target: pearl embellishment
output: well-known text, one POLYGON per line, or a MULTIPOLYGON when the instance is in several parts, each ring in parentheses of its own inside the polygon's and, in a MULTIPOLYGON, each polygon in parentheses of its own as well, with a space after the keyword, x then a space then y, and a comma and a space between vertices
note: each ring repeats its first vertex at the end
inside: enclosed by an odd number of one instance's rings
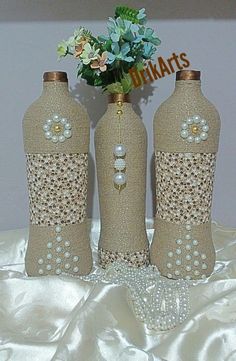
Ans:
POLYGON ((201 118, 199 115, 195 115, 182 122, 181 127, 180 134, 183 140, 185 140, 189 143, 193 143, 194 142, 198 144, 202 141, 206 141, 208 139, 209 125, 208 125, 206 120, 201 118))
POLYGON ((67 139, 71 138, 72 134, 71 127, 72 129, 72 127, 69 121, 65 118, 61 117, 57 114, 53 114, 52 119, 47 119, 43 126, 44 135, 47 140, 51 140, 54 143, 62 143, 67 139))

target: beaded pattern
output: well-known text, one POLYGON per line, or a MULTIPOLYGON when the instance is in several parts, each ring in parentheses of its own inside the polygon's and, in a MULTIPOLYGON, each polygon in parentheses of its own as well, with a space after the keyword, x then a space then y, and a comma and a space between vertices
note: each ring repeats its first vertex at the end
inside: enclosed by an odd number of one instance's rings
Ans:
POLYGON ((29 189, 30 211, 30 217, 31 223, 36 225, 51 226, 58 224, 73 224, 83 222, 86 216, 87 184, 88 154, 27 154, 27 172, 29 189))
POLYGON ((210 214, 212 198, 213 182, 215 167, 216 155, 211 153, 171 153, 159 151, 155 153, 156 163, 156 186, 157 214, 161 219, 178 224, 184 224, 188 222, 195 225, 208 222, 210 218, 210 214))
POLYGON ((101 248, 99 250, 99 262, 101 267, 106 268, 109 264, 114 262, 117 261, 121 261, 125 262, 130 266, 138 267, 145 266, 149 265, 149 250, 148 248, 140 251, 122 253, 124 252, 117 252, 106 250, 105 250, 101 248))
POLYGON ((79 271, 78 263, 80 258, 79 256, 71 254, 70 240, 63 239, 62 234, 62 227, 58 225, 55 228, 55 240, 52 242, 47 242, 47 253, 46 257, 41 257, 41 255, 38 259, 38 274, 41 275, 54 274, 59 275, 63 272, 64 273, 68 273, 77 274, 79 271))

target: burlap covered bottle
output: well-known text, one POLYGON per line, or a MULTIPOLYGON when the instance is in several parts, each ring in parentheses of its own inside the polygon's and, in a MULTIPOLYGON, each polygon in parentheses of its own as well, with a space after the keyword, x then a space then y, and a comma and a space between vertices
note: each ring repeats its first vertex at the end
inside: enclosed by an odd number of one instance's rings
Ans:
POLYGON ((89 273, 92 267, 92 260, 86 214, 87 198, 87 185, 89 138, 89 121, 86 111, 69 95, 67 76, 65 72, 46 72, 44 76, 43 90, 42 94, 28 109, 25 114, 23 123, 24 143, 27 162, 27 171, 30 206, 30 216, 29 239, 26 257, 26 270, 29 276, 48 275, 66 273, 76 275, 89 273))
POLYGON ((149 254, 145 223, 146 174, 147 138, 146 130, 141 120, 134 111, 127 95, 121 94, 110 95, 108 109, 97 125, 95 136, 96 162, 101 220, 101 230, 99 244, 99 261, 101 266, 105 267, 111 262, 116 260, 125 261, 132 266, 148 265, 149 261, 149 254))
POLYGON ((199 71, 186 70, 177 72, 175 92, 158 108, 154 118, 154 140, 156 175, 156 213, 154 238, 151 248, 151 263, 157 265, 162 274, 170 278, 180 278, 193 279, 204 278, 212 273, 215 262, 215 252, 212 240, 211 227, 211 209, 214 173, 219 140, 220 124, 219 114, 215 108, 203 95, 201 91, 200 75, 199 71))

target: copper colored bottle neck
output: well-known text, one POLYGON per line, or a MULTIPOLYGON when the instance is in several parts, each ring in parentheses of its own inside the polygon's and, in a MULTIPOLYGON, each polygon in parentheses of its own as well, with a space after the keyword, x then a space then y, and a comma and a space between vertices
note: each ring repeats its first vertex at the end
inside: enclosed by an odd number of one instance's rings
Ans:
POLYGON ((176 81, 185 80, 200 80, 200 75, 201 75, 200 71, 194 70, 182 70, 177 72, 176 73, 176 81))
POLYGON ((67 74, 66 72, 58 71, 52 71, 50 72, 45 72, 43 75, 43 81, 46 82, 68 82, 67 74))
POLYGON ((108 99, 109 103, 116 103, 120 102, 124 103, 125 102, 130 103, 130 99, 129 94, 117 93, 113 93, 115 94, 109 94, 108 99))

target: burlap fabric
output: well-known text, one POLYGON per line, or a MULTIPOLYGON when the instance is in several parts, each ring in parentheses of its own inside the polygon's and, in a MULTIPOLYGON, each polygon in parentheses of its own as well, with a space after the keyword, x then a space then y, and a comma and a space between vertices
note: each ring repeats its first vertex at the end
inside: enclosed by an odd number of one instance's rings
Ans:
MULTIPOLYGON (((155 115, 154 120, 154 144, 155 152, 162 152, 173 153, 173 160, 177 153, 182 153, 191 156, 191 153, 199 154, 216 153, 218 149, 220 126, 220 120, 219 115, 215 108, 202 94, 200 81, 183 80, 176 82, 176 88, 173 94, 160 106, 155 115), (181 125, 187 118, 198 114, 201 118, 206 120, 209 127, 208 139, 199 143, 189 143, 181 137, 181 125)), ((192 228, 190 233, 186 229, 187 222, 179 221, 179 209, 174 209, 170 203, 167 207, 159 204, 160 199, 157 199, 157 209, 165 209, 165 216, 156 214, 156 224, 153 242, 151 249, 151 262, 159 267, 163 275, 167 275, 171 278, 180 278, 188 276, 192 278, 197 278, 204 277, 212 272, 215 261, 215 256, 212 242, 210 224, 210 216, 206 217, 206 222, 201 224, 193 215, 186 217, 192 228), (185 246, 192 248, 188 252, 191 256, 191 260, 186 258, 185 246), (183 242, 179 248, 176 242, 179 236, 183 242), (190 253, 195 251, 200 254, 196 258, 190 253), (174 266, 177 259, 180 264, 178 270, 174 266), (167 218, 175 219, 175 222, 169 222, 167 218), (168 258, 168 252, 172 252, 173 256, 168 258), (197 241, 197 245, 193 245, 193 240, 197 241), (176 254, 177 247, 181 253, 176 254), (186 240, 184 236, 192 238, 186 240), (168 211, 172 216, 168 217, 168 211), (200 255, 203 254, 203 261, 200 255), (169 262, 169 268, 166 266, 169 262)), ((194 164, 195 170, 189 177, 189 183, 185 180, 185 188, 183 198, 191 192, 191 198, 199 203, 198 196, 199 184, 204 186, 203 180, 198 178, 198 173, 204 174, 204 170, 199 170, 202 164, 194 164), (193 182, 196 182, 196 191, 192 192, 193 182)), ((180 172, 173 183, 170 176, 169 183, 168 195, 173 194, 173 201, 176 188, 176 179, 181 181, 183 174, 180 172)), ((156 177, 166 182, 164 167, 156 167, 156 177)), ((205 191, 208 202, 208 207, 211 207, 212 192, 212 188, 208 187, 205 191)), ((177 170, 179 164, 172 163, 172 167, 177 170)), ((209 169, 205 169, 206 173, 209 179, 209 169)), ((205 209, 206 213, 210 214, 209 209, 205 209)), ((185 172, 187 175, 190 169, 186 169, 185 172)), ((199 155, 199 162, 203 159, 199 155)), ((212 167, 216 166, 212 161, 212 167)), ((214 169, 210 174, 214 175, 214 169)), ((184 201, 181 206, 184 207, 184 201)))
MULTIPOLYGON (((122 109, 123 113, 120 121, 121 137, 121 143, 125 145, 126 149, 126 169, 127 181, 126 185, 120 192, 115 188, 113 180, 114 170, 114 162, 115 158, 113 152, 114 146, 119 143, 119 123, 117 113, 117 105, 114 103, 109 104, 106 112, 97 125, 95 136, 96 160, 100 209, 101 223, 101 232, 99 244, 99 249, 110 252, 132 253, 136 251, 142 251, 148 249, 148 244, 145 226, 145 208, 146 186, 146 167, 147 145, 147 137, 146 130, 141 120, 133 110, 131 104, 124 102, 122 109)), ((146 264, 146 257, 143 263, 146 264)))
MULTIPOLYGON (((87 189, 87 171, 79 169, 79 161, 73 161, 74 157, 86 157, 89 149, 89 120, 85 109, 70 96, 67 82, 45 82, 43 92, 40 98, 29 107, 25 114, 23 123, 24 143, 25 151, 30 159, 31 154, 42 155, 47 165, 44 175, 44 167, 38 168, 31 167, 27 169, 37 173, 30 176, 31 187, 28 189, 35 193, 30 196, 31 201, 41 197, 40 207, 31 207, 31 217, 38 225, 30 223, 30 233, 26 261, 26 268, 30 276, 39 276, 42 272, 42 267, 38 264, 38 260, 43 258, 45 267, 47 266, 45 257, 50 253, 51 270, 43 269, 43 274, 51 274, 57 271, 75 274, 85 274, 90 272, 92 265, 92 260, 87 227, 86 226, 86 211, 78 209, 78 201, 74 212, 78 212, 78 216, 73 213, 73 207, 70 203, 71 219, 68 214, 68 201, 76 196, 71 197, 71 193, 79 191, 76 189, 72 190, 74 177, 82 177, 83 191, 81 207, 86 207, 87 189), (52 143, 51 139, 46 139, 43 127, 47 119, 51 119, 54 113, 68 120, 71 126, 72 136, 63 142, 52 143), (50 193, 47 188, 47 198, 44 193, 39 178, 48 177, 48 187, 53 187, 53 195, 50 200, 50 193), (67 175, 63 160, 67 155, 71 155, 70 168, 67 175), (37 214, 32 215, 35 209, 41 209, 44 204, 43 218, 37 221, 37 214), (49 210, 54 207, 60 210, 60 216, 58 212, 54 220, 51 210, 49 222, 49 210), (52 157, 58 154, 56 168, 51 164, 50 153, 52 157), (37 187, 32 187, 32 178, 36 176, 37 187), (61 257, 57 257, 56 247, 61 247, 61 257), (75 266, 72 261, 73 254, 79 258, 75 266), (63 229, 57 234, 55 230, 58 224, 63 229), (61 242, 56 242, 56 238, 59 234, 62 238, 61 242), (61 258, 61 263, 56 264, 56 258, 61 258), (63 258, 65 253, 70 254, 68 258, 63 258), (48 248, 47 243, 52 243, 52 247, 48 248), (54 180, 56 174, 58 181, 54 180), (64 184, 64 189, 59 185, 64 184), (63 218, 66 213, 66 219, 63 218), (45 197, 46 202, 42 199, 45 197)), ((28 181, 30 175, 28 172, 28 181)))

